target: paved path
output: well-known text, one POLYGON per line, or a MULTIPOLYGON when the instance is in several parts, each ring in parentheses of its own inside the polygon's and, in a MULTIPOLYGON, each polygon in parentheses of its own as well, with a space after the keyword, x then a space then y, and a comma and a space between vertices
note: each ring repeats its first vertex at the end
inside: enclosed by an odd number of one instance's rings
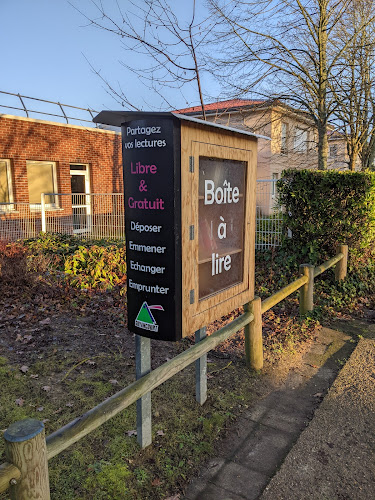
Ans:
POLYGON ((362 339, 338 376, 333 386, 316 412, 312 421, 289 454, 282 466, 261 497, 262 500, 342 500, 372 500, 375 496, 375 340, 362 339))
MULTIPOLYGON (((259 498, 299 437, 312 418, 316 409, 336 377, 338 370, 338 359, 344 359, 351 351, 354 345, 350 343, 351 337, 337 331, 324 328, 319 332, 317 341, 305 355, 301 366, 298 371, 294 371, 289 374, 283 387, 271 393, 250 410, 244 413, 228 436, 222 443, 217 457, 211 461, 200 476, 191 483, 186 491, 185 500, 251 500, 259 498)), ((291 496, 279 497, 270 488, 267 499, 285 498, 289 500, 291 496)), ((295 499, 308 498, 300 495, 297 488, 295 499)))

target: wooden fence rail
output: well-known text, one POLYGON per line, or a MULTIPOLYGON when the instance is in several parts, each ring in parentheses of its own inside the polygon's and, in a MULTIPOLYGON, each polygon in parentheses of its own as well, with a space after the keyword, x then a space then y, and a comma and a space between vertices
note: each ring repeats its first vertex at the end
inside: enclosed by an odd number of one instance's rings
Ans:
POLYGON ((9 462, 0 465, 0 494, 10 488, 11 500, 49 499, 48 468, 43 462, 52 458, 129 406, 192 363, 200 359, 208 352, 243 328, 245 328, 245 352, 247 363, 252 369, 259 370, 263 365, 262 314, 296 291, 300 289, 300 311, 303 315, 313 308, 313 294, 314 278, 331 267, 336 266, 335 273, 337 281, 346 277, 348 248, 346 245, 341 245, 336 256, 316 268, 307 264, 300 266, 302 276, 262 302, 258 296, 253 301, 244 305, 244 313, 229 324, 209 336, 205 337, 196 344, 112 396, 84 414, 53 433, 45 439, 44 429, 40 428, 37 433, 30 433, 30 429, 42 423, 28 419, 11 425, 5 433, 6 456, 9 462), (19 442, 24 449, 34 449, 39 458, 36 462, 16 451, 20 448, 19 442))

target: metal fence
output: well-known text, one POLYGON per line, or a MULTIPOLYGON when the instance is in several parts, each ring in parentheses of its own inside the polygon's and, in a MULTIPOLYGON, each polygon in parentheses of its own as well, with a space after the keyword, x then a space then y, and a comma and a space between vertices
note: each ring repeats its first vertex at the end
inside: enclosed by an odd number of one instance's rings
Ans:
MULTIPOLYGON (((0 203, 0 239, 11 241, 27 238, 36 237, 40 231, 75 235, 83 239, 100 239, 104 238, 121 239, 125 238, 124 217, 124 203, 123 194, 75 194, 47 193, 41 195, 41 204, 15 203, 0 203)), ((256 224, 256 250, 262 250, 269 249, 280 245, 282 218, 281 212, 276 208, 276 181, 270 180, 258 180, 257 185, 256 224)))
POLYGON ((282 213, 280 209, 277 205, 277 193, 276 184, 277 180, 263 179, 265 180, 257 180, 256 199, 256 250, 264 250, 274 248, 280 246, 281 242, 282 220, 282 213))
POLYGON ((48 100, 22 95, 18 93, 12 93, 0 90, 1 101, 0 106, 1 109, 15 111, 16 109, 18 116, 22 112, 21 116, 25 116, 32 119, 35 114, 38 119, 42 115, 42 119, 53 117, 54 121, 70 123, 83 122, 85 126, 98 127, 91 119, 99 112, 89 108, 85 108, 48 100))
POLYGON ((15 203, 0 203, 0 240, 15 241, 19 239, 23 239, 35 237, 42 229, 41 216, 41 208, 25 203, 13 202, 15 203))
POLYGON ((75 235, 83 239, 100 239, 104 238, 117 239, 122 239, 125 237, 124 216, 124 205, 123 194, 112 193, 108 194, 77 194, 73 193, 67 194, 50 193, 41 195, 41 205, 42 231, 53 233, 59 233, 75 235))

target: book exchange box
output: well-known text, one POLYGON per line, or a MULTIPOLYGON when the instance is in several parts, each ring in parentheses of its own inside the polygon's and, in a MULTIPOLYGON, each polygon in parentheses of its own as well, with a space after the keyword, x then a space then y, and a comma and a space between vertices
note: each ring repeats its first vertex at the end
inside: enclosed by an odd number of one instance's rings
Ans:
POLYGON ((102 111, 93 121, 122 127, 122 134, 127 272, 127 293, 128 329, 135 334, 161 340, 177 341, 253 299, 254 293, 255 190, 256 180, 257 136, 251 133, 230 128, 173 113, 123 112, 102 111))

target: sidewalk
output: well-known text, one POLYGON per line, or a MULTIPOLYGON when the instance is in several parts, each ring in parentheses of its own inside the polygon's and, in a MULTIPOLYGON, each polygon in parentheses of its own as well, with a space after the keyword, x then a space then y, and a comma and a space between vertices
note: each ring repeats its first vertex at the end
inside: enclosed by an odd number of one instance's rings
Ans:
POLYGON ((288 500, 309 499, 313 500, 336 499, 371 500, 375 495, 375 340, 362 339, 339 375, 330 391, 317 411, 309 427, 305 430, 262 496, 261 500, 288 500))
POLYGON ((348 469, 352 469, 365 477, 361 483, 364 494, 368 494, 367 486, 375 487, 374 478, 370 473, 370 468, 374 469, 374 462, 368 463, 366 457, 371 439, 367 439, 366 453, 360 453, 360 462, 367 467, 354 470, 352 462, 358 456, 357 447, 363 448, 363 432, 371 415, 371 433, 375 430, 374 406, 375 398, 375 354, 374 341, 362 340, 309 425, 316 409, 335 379, 338 371, 338 361, 347 357, 353 349, 351 337, 337 331, 324 328, 319 332, 317 341, 305 355, 300 369, 290 373, 283 387, 271 393, 240 418, 228 437, 222 443, 217 457, 211 461, 201 475, 190 484, 186 492, 185 500, 254 500, 260 497, 265 500, 310 498, 315 500, 354 499, 371 499, 373 495, 361 497, 357 490, 355 495, 343 493, 346 485, 340 475, 340 469, 356 489, 353 476, 348 469), (357 407, 354 397, 360 387, 366 395, 366 411, 362 411, 362 405, 357 407), (347 396, 351 402, 347 416, 336 417, 336 412, 345 411, 347 396), (334 436, 341 436, 346 445, 341 454, 334 436), (338 484, 343 486, 336 494, 333 490, 338 484), (338 389, 342 395, 339 401, 335 395, 338 389), (283 462, 280 472, 271 480, 283 462), (356 429, 361 434, 357 438, 356 429))

